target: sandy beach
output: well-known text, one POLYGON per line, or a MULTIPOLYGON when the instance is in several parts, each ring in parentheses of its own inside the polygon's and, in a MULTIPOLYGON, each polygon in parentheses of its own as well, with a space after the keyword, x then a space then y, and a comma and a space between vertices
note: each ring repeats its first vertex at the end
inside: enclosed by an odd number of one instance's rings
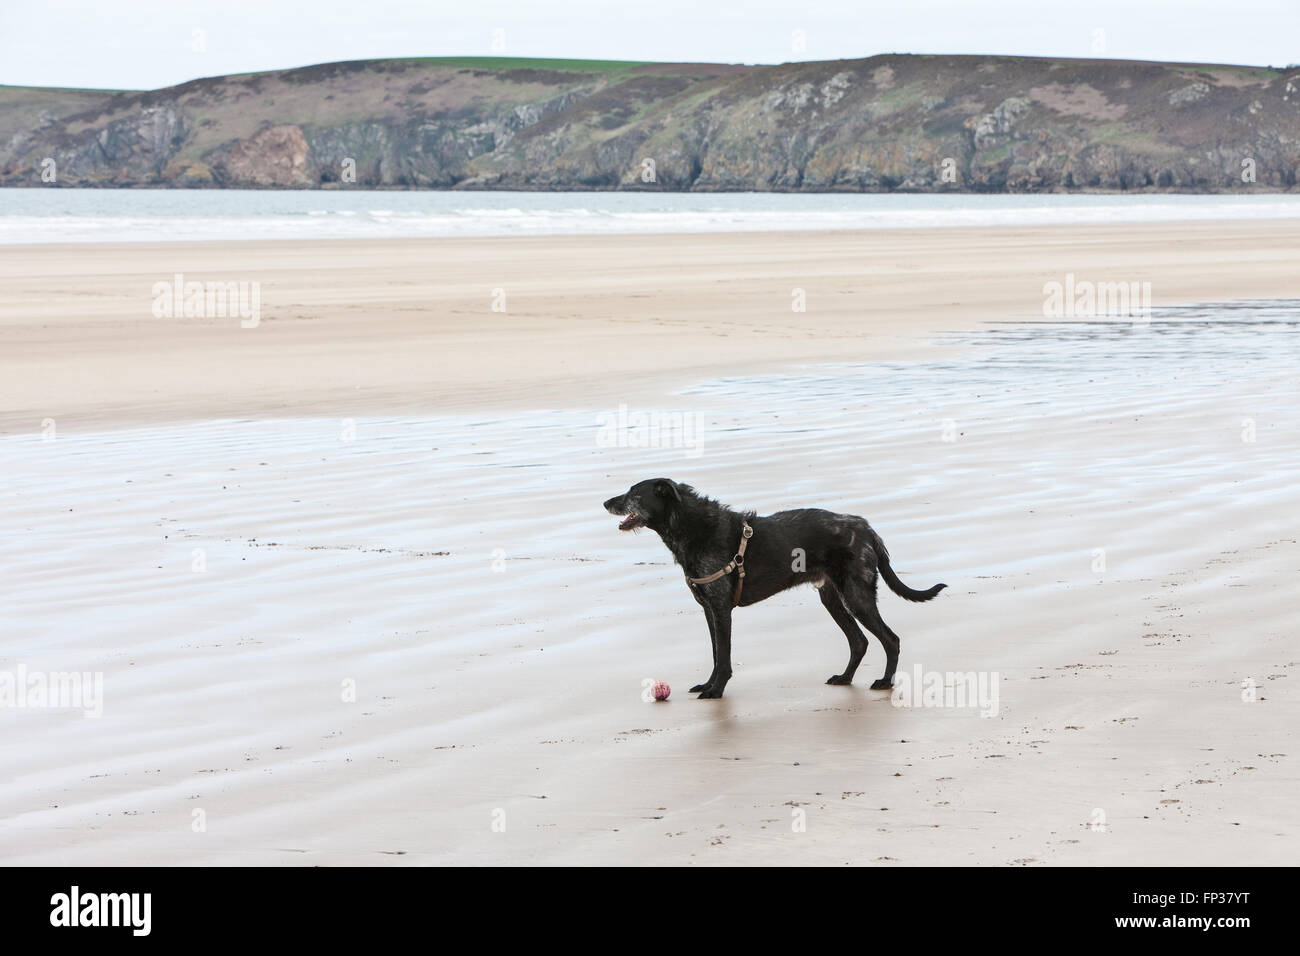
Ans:
POLYGON ((1086 281, 1149 282, 1156 305, 1296 296, 1300 220, 1061 227, 808 233, 166 244, 5 246, 0 256, 0 434, 23 434, 52 417, 63 430, 219 418, 532 408, 567 403, 600 408, 617 401, 656 402, 668 390, 737 371, 777 370, 798 363, 882 360, 932 354, 931 334, 997 320, 1042 317, 1043 285, 1072 273, 1086 281), (259 283, 261 323, 251 330, 226 317, 154 318, 152 288, 180 274, 190 281, 259 283), (791 310, 801 289, 805 312, 791 310))
POLYGON ((44 706, 0 707, 0 861, 16 864, 1022 864, 1285 864, 1296 858, 1300 739, 1296 510, 1300 500, 1296 301, 1300 299, 1300 220, 1067 227, 496 239, 12 246, 0 248, 0 553, 5 573, 0 672, 102 674, 101 714, 44 706), (710 670, 707 628, 678 571, 653 533, 620 534, 599 502, 657 474, 758 512, 813 505, 868 516, 910 585, 949 584, 937 601, 915 606, 883 593, 880 611, 903 641, 900 674, 979 674, 997 682, 996 707, 902 705, 869 686, 884 664, 874 639, 854 687, 825 686, 846 658, 845 640, 808 588, 736 612, 735 676, 720 702, 685 693, 710 670), (1044 284, 1066 280, 1150 283, 1154 314, 1142 321, 1044 318, 1044 284), (175 277, 258 285, 256 327, 233 315, 157 318, 154 287, 175 277), (646 446, 609 426, 620 414, 670 416, 669 439, 646 446), (646 678, 673 685, 667 703, 644 700, 646 678))

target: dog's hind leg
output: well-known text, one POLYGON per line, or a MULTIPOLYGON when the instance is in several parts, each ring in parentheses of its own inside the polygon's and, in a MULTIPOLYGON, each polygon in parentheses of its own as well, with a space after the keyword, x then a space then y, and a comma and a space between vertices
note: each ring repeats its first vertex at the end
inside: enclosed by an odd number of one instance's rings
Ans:
POLYGON ((901 642, 897 635, 886 625, 879 613, 876 602, 876 588, 874 578, 870 583, 860 580, 846 581, 845 603, 861 623, 878 638, 886 654, 886 668, 883 676, 871 685, 872 689, 890 689, 893 685, 893 678, 897 667, 901 642))
POLYGON ((868 647, 868 641, 851 614, 845 606, 840 593, 828 579, 819 589, 821 601, 844 633, 849 643, 850 659, 843 673, 829 678, 825 683, 833 685, 844 685, 851 684, 855 673, 868 647))

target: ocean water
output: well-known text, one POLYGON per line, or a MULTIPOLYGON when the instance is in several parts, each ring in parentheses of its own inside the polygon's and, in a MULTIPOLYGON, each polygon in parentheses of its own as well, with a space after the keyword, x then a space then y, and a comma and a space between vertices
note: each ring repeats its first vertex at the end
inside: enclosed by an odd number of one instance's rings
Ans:
POLYGON ((227 190, 116 190, 34 188, 0 190, 0 244, 27 243, 379 238, 863 229, 1108 223, 1279 218, 1300 217, 1300 195, 1215 196, 1157 195, 989 195, 700 193, 518 192, 227 190))

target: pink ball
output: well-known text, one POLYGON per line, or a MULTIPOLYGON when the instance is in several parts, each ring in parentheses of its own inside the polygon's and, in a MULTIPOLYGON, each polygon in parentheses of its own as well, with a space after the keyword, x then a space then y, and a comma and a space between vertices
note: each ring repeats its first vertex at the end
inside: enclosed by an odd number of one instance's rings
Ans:
POLYGON ((656 701, 662 701, 667 700, 671 692, 671 689, 668 683, 661 681, 656 681, 653 686, 653 695, 656 701))

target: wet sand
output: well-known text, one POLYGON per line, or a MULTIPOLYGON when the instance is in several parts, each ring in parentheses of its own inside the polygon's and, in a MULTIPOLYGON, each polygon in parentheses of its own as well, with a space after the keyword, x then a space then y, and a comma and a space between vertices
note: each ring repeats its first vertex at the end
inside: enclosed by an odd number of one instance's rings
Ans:
POLYGON ((1 709, 0 858, 10 863, 325 864, 535 863, 830 864, 1282 864, 1295 858, 1297 604, 1297 394, 1294 303, 1157 309, 1149 322, 1041 322, 1041 283, 1061 272, 1151 275, 1157 302, 1292 299, 1300 226, 1281 227, 1259 262, 1212 265, 1213 236, 1183 226, 1135 260, 1122 235, 990 233, 984 245, 936 234, 933 257, 893 235, 866 260, 820 236, 788 249, 775 237, 721 237, 674 255, 671 239, 551 243, 487 241, 440 277, 398 281, 415 252, 358 248, 354 288, 327 250, 269 249, 90 250, 80 267, 42 306, 39 278, 73 269, 70 249, 3 257, 7 437, 0 438, 3 670, 102 672, 102 717, 42 707, 1 709), (735 675, 722 701, 697 701, 684 690, 709 672, 707 629, 676 568, 652 533, 620 534, 598 503, 640 478, 662 473, 759 512, 812 504, 866 515, 883 535, 906 583, 950 585, 935 602, 915 606, 883 593, 881 613, 904 640, 900 673, 996 676, 996 706, 899 706, 868 686, 884 664, 874 639, 854 687, 824 685, 846 660, 845 641, 808 588, 736 612, 735 675), (264 301, 289 288, 302 319, 280 314, 257 329, 158 327, 123 315, 145 265, 235 273, 262 257, 264 301), (493 270, 531 269, 505 317, 463 312, 493 270), (648 432, 611 428, 624 416, 664 416, 655 447, 637 447, 648 432), (805 279, 810 309, 790 324, 790 283, 805 279), (644 702, 645 678, 671 682, 669 702, 644 702), (767 315, 751 307, 764 295, 785 299, 767 315), (354 397, 330 386, 351 367, 354 397), (36 416, 57 422, 43 441, 36 416))

